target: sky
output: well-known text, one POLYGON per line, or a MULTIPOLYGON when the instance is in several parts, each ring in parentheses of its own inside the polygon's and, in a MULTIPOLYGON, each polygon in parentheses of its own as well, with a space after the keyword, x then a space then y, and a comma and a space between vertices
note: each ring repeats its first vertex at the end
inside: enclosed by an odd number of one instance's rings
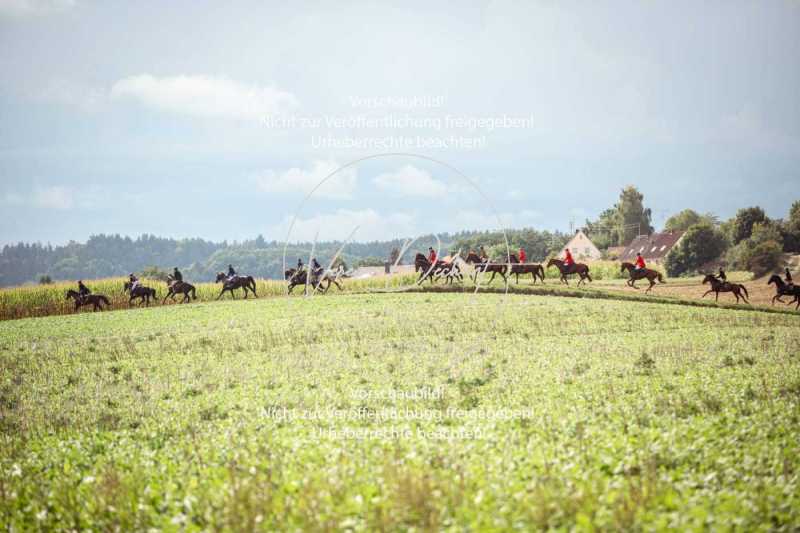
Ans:
POLYGON ((137 2, 74 0, 0 0, 0 244, 22 241, 62 243, 101 233, 236 240, 262 235, 269 240, 351 239, 361 241, 467 229, 526 227, 566 231, 612 206, 624 185, 638 186, 659 227, 669 215, 688 207, 727 218, 743 207, 760 204, 771 217, 784 217, 800 193, 800 1, 740 2, 472 2, 467 6, 430 7, 429 2, 137 2))

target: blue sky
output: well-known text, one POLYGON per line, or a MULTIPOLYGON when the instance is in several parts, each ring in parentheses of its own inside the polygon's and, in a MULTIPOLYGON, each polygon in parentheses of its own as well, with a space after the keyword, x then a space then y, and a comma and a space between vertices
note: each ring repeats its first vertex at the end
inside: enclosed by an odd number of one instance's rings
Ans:
POLYGON ((357 241, 449 230, 528 226, 565 230, 610 206, 627 183, 641 188, 659 226, 669 214, 688 207, 729 217, 741 206, 762 205, 772 217, 785 217, 800 182, 800 2, 754 2, 538 3, 475 2, 469 7, 434 8, 423 2, 386 3, 146 2, 96 2, 76 0, 0 0, 0 242, 84 240, 96 232, 235 240, 262 234, 269 239, 284 239, 290 219, 299 216, 292 238, 344 238, 357 226, 357 241), (470 177, 471 184, 446 167, 425 159, 395 156, 373 159, 338 173, 298 213, 297 206, 316 183, 345 162, 384 151, 379 143, 389 138, 425 139, 404 150, 446 162, 470 177), (519 128, 436 127, 450 118, 477 120, 504 116, 529 121, 519 128), (388 118, 397 126, 365 127, 359 120, 388 118), (432 145, 456 138, 478 143, 478 147, 432 145), (334 138, 338 146, 315 146, 316 137, 334 138), (308 122, 275 128, 276 119, 308 122), (355 138, 362 147, 341 147, 355 138))

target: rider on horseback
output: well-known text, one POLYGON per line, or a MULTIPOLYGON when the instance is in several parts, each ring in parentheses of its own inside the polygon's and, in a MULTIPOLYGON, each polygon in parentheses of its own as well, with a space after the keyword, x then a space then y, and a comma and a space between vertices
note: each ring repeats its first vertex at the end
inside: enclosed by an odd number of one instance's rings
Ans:
POLYGON ((519 249, 518 258, 520 263, 525 263, 527 258, 524 250, 521 246, 519 249))
POLYGON ((234 269, 231 264, 229 264, 228 269, 228 278, 231 279, 235 277, 236 275, 236 273, 234 269))
POLYGON ((78 292, 80 297, 84 297, 90 294, 91 294, 91 290, 83 284, 82 280, 78 280, 78 292))
POLYGON ((429 247, 429 252, 428 259, 431 264, 435 264, 437 261, 437 257, 436 253, 432 247, 429 247))
POLYGON ((635 268, 638 270, 642 270, 646 268, 646 265, 641 253, 637 253, 637 257, 635 263, 635 268))
POLYGON ((488 260, 488 256, 483 245, 481 245, 479 249, 479 258, 485 262, 489 261, 488 260))
POLYGON ((181 273, 178 269, 178 267, 174 267, 173 274, 173 278, 174 282, 183 282, 183 278, 181 273))
POLYGON ((565 249, 565 256, 564 261, 563 263, 565 267, 570 267, 575 264, 574 260, 571 253, 569 249, 565 249))
POLYGON ((318 276, 322 274, 323 268, 318 262, 316 258, 314 258, 316 257, 312 258, 312 273, 314 276, 318 276))
POLYGON ((786 267, 785 270, 785 279, 787 286, 792 287, 793 287, 793 281, 792 276, 788 267, 786 267))
POLYGON ((131 293, 138 286, 139 282, 138 278, 133 274, 135 273, 130 273, 129 275, 130 287, 131 293))
POLYGON ((301 258, 298 258, 297 263, 297 271, 298 273, 303 270, 304 267, 303 262, 301 258))
POLYGON ((717 277, 720 281, 724 283, 727 282, 727 277, 722 267, 721 268, 720 266, 718 275, 717 277))

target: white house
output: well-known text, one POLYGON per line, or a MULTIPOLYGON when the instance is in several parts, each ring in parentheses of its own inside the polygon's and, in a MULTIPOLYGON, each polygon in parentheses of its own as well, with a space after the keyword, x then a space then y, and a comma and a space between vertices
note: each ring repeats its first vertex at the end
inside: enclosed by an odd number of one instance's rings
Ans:
POLYGON ((599 249, 597 248, 583 231, 579 229, 572 238, 565 246, 565 248, 569 249, 575 259, 585 259, 600 260, 602 255, 599 249))

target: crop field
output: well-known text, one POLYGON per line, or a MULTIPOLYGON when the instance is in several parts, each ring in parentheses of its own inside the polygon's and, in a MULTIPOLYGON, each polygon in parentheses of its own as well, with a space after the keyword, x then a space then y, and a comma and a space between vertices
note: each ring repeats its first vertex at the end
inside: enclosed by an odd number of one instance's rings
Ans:
POLYGON ((347 294, 317 298, 273 298, 0 321, 0 522, 12 530, 345 530, 668 529, 796 530, 800 525, 800 360, 797 315, 631 301, 544 296, 423 292, 399 294, 347 294))

